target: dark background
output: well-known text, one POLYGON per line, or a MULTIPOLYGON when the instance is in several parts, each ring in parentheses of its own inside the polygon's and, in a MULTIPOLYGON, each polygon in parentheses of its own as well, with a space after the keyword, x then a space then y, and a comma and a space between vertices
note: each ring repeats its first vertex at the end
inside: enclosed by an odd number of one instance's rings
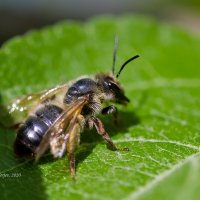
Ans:
POLYGON ((135 14, 139 14, 152 16, 160 20, 164 20, 164 21, 177 24, 186 28, 200 35, 200 1, 196 0, 178 0, 174 1, 170 0, 0 0, 0 45, 10 38, 16 35, 20 35, 32 29, 37 29, 47 25, 55 24, 57 21, 69 19, 83 21, 93 16, 105 14, 110 14, 119 15, 128 13, 135 14))

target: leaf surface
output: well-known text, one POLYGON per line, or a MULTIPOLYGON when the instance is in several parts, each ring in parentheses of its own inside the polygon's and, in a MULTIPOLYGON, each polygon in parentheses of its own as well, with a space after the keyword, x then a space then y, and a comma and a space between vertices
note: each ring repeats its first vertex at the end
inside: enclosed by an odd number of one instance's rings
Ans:
MULTIPOLYGON (((116 65, 118 70, 124 61, 134 55, 139 53, 141 57, 128 65, 124 70, 119 78, 125 89, 127 95, 131 100, 130 105, 126 108, 119 107, 120 125, 116 127, 110 123, 110 117, 103 118, 107 130, 116 144, 121 147, 125 146, 130 148, 130 152, 114 152, 108 149, 102 139, 93 131, 85 131, 81 137, 81 144, 76 154, 77 165, 76 174, 77 180, 75 184, 71 181, 68 171, 68 164, 66 156, 56 161, 49 155, 45 155, 36 166, 30 161, 17 161, 12 152, 12 145, 15 135, 15 130, 0 128, 0 199, 83 199, 170 199, 199 199, 199 161, 200 127, 199 123, 200 113, 200 95, 199 91, 200 85, 200 39, 176 27, 159 23, 153 20, 139 16, 126 16, 118 18, 110 17, 95 18, 83 24, 69 21, 65 21, 53 26, 36 31, 32 31, 21 37, 16 37, 8 42, 0 50, 0 103, 4 105, 9 101, 17 97, 30 93, 53 87, 82 75, 110 71, 112 64, 112 55, 115 34, 119 35, 119 46, 116 65)), ((2 108, 2 112, 6 111, 2 108)))

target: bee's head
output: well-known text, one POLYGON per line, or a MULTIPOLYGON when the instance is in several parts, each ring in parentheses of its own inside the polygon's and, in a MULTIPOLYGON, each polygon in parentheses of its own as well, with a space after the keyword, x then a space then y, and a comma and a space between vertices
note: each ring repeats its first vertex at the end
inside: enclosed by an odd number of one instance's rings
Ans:
POLYGON ((118 37, 116 37, 115 40, 115 46, 113 56, 113 58, 112 73, 108 74, 97 74, 96 77, 98 84, 101 86, 105 93, 108 100, 112 100, 116 102, 117 103, 125 105, 129 102, 129 99, 125 96, 124 91, 120 84, 118 80, 119 76, 126 65, 133 60, 139 57, 139 55, 136 55, 127 60, 121 67, 117 74, 115 76, 115 68, 116 56, 118 44, 118 37))
POLYGON ((110 100, 120 104, 125 105, 129 102, 129 99, 125 96, 124 91, 119 82, 112 74, 106 74, 100 73, 102 74, 97 74, 96 77, 98 83, 100 87, 103 91, 105 95, 105 99, 108 100, 110 100))

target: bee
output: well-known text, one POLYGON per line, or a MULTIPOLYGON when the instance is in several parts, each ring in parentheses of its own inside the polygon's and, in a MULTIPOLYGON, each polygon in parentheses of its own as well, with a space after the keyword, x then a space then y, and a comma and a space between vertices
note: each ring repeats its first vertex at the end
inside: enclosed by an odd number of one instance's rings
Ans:
POLYGON ((125 105, 130 101, 125 95, 124 91, 118 80, 119 76, 126 65, 133 60, 140 56, 136 55, 127 60, 121 67, 117 74, 115 74, 115 66, 118 41, 116 36, 113 57, 112 73, 99 73, 93 76, 82 76, 74 80, 58 86, 54 88, 20 98, 14 101, 9 108, 10 115, 15 119, 14 123, 19 125, 14 143, 14 153, 19 157, 27 157, 34 158, 36 163, 49 147, 54 158, 61 158, 66 152, 68 157, 70 174, 73 179, 75 179, 75 152, 80 142, 80 134, 86 127, 90 129, 94 127, 97 131, 113 150, 129 150, 126 147, 120 148, 115 145, 106 131, 102 122, 96 115, 102 114, 105 115, 112 114, 115 122, 117 121, 117 108, 113 103, 125 105), (104 103, 111 104, 108 106, 104 107, 104 103))

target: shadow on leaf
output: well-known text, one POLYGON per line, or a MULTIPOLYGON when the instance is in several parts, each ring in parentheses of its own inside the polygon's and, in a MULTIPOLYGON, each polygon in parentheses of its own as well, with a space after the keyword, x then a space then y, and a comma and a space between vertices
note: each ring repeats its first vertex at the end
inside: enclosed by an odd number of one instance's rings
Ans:
POLYGON ((2 106, 2 100, 0 95, 0 104, 1 114, 0 118, 1 122, 0 131, 0 159, 1 163, 0 168, 0 200, 9 199, 30 199, 28 200, 37 199, 42 200, 47 199, 45 192, 45 188, 43 184, 42 175, 40 169, 36 166, 32 164, 29 160, 21 161, 15 158, 13 151, 13 143, 15 136, 15 129, 6 128, 1 125, 12 121, 7 111, 6 107, 2 106))

